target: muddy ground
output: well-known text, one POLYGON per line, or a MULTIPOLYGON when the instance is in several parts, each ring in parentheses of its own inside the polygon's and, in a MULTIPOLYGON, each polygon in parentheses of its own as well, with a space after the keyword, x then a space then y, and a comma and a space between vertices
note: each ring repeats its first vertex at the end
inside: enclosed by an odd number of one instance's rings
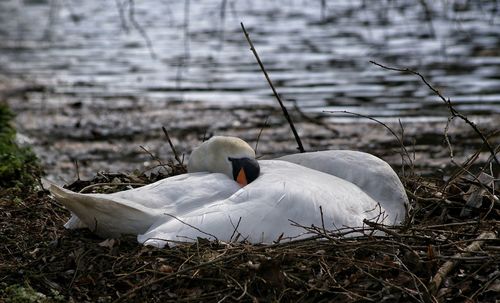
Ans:
MULTIPOLYGON (((17 114, 16 124, 20 140, 32 146, 41 159, 49 178, 60 183, 70 182, 77 178, 90 178, 100 171, 143 171, 159 165, 152 155, 164 161, 174 156, 160 127, 165 126, 177 150, 187 158, 191 149, 205 138, 214 135, 229 135, 241 137, 257 148, 258 157, 270 158, 297 151, 293 135, 280 109, 270 100, 270 104, 242 104, 236 107, 225 104, 209 104, 198 102, 154 102, 124 96, 107 99, 67 103, 64 98, 52 93, 49 88, 29 81, 15 81, 3 78, 3 97, 17 114)), ((372 153, 386 160, 402 174, 401 146, 393 134, 383 125, 364 118, 347 119, 337 114, 300 112, 289 102, 288 107, 307 151, 330 149, 353 149, 372 153)), ((417 173, 442 175, 444 171, 454 166, 450 160, 450 151, 445 141, 444 132, 447 120, 410 122, 384 122, 403 140, 417 173)), ((457 118, 451 122, 448 133, 453 149, 454 161, 462 162, 482 146, 482 141, 472 128, 463 121, 457 118)), ((489 116, 470 116, 494 147, 500 143, 499 123, 500 114, 493 114, 489 116)), ((484 163, 490 155, 483 146, 477 164, 484 163)))

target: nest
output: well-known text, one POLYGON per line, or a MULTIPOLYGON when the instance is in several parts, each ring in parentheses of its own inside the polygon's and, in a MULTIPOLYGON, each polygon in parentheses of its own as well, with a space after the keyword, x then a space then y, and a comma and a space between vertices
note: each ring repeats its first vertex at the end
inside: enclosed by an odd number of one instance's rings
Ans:
MULTIPOLYGON (((311 238, 267 245, 252 245, 248 243, 218 243, 200 239, 195 243, 182 244, 173 248, 158 249, 139 245, 134 237, 102 240, 86 230, 65 230, 62 226, 69 216, 68 212, 41 190, 23 201, 0 201, 1 230, 0 271, 0 300, 15 301, 21 290, 30 292, 39 301, 77 301, 103 302, 138 301, 163 302, 175 301, 218 302, 244 301, 323 302, 494 302, 500 298, 500 249, 496 233, 499 227, 500 212, 499 201, 492 184, 492 178, 484 173, 474 178, 463 170, 446 182, 413 176, 404 179, 411 200, 411 210, 404 226, 390 227, 366 221, 363 227, 327 231, 324 227, 302 226, 311 234, 311 238)), ((108 192, 122 189, 127 185, 153 182, 165 176, 160 174, 140 175, 112 174, 100 174, 92 181, 78 181, 69 186, 73 190, 108 192)), ((182 172, 182 168, 172 164, 169 168, 169 174, 182 172)))

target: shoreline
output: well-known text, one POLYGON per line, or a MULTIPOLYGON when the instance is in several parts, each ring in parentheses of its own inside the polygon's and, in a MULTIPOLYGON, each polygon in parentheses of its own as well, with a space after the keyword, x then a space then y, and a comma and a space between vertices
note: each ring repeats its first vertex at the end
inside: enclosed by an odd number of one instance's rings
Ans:
MULTIPOLYGON (((277 104, 244 104, 237 106, 189 101, 179 102, 153 102, 133 98, 117 97, 110 100, 66 103, 50 92, 50 87, 44 87, 34 82, 20 79, 5 79, 0 81, 0 93, 15 114, 15 121, 18 137, 33 149, 42 162, 48 178, 57 183, 70 183, 79 177, 88 180, 100 172, 127 172, 148 170, 157 165, 157 161, 151 155, 165 161, 174 157, 161 129, 162 125, 166 128, 178 153, 187 158, 192 148, 196 146, 205 138, 215 135, 227 135, 240 137, 255 146, 259 137, 257 156, 266 159, 297 152, 295 142, 287 122, 277 104)), ((383 125, 363 118, 348 123, 342 118, 337 118, 342 122, 334 122, 337 116, 320 113, 303 113, 287 103, 289 111, 307 151, 331 149, 349 149, 369 152, 383 159, 393 166, 399 174, 403 174, 401 148, 396 138, 383 125)), ((401 137, 414 164, 415 173, 426 175, 443 174, 454 167, 450 160, 450 152, 444 138, 445 122, 438 121, 416 122, 403 122, 403 132, 399 123, 391 122, 383 123, 401 137)), ((456 162, 461 163, 481 147, 482 142, 477 134, 465 122, 455 119, 450 125, 448 133, 456 162)), ((474 120, 493 146, 500 144, 498 128, 500 113, 487 116, 468 117, 474 120)), ((489 154, 484 148, 475 164, 482 165, 487 161, 489 154)))

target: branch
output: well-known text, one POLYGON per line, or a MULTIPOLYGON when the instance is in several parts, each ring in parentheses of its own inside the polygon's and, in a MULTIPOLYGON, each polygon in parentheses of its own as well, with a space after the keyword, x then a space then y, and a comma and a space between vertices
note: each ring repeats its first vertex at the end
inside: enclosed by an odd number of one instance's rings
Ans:
POLYGON ((177 152, 173 144, 165 127, 163 126, 162 125, 162 129, 172 150, 174 154, 174 157, 181 167, 185 166, 184 165, 183 162, 179 157, 177 152))
POLYGON ((493 158, 498 165, 500 165, 500 163, 493 148, 490 144, 487 139, 478 128, 475 123, 471 121, 465 116, 456 110, 453 106, 450 99, 446 99, 443 95, 428 82, 423 75, 418 72, 412 70, 408 68, 403 69, 385 66, 374 61, 369 60, 369 62, 380 67, 384 69, 401 72, 409 73, 418 76, 426 86, 438 96, 446 105, 452 116, 453 117, 457 117, 461 119, 471 126, 474 131, 478 134, 483 142, 487 147, 493 158))
POLYGON ((268 121, 269 117, 270 116, 266 117, 266 119, 264 123, 264 126, 261 128, 256 140, 256 142, 254 150, 256 154, 257 154, 259 142, 262 134, 264 130, 264 128, 268 125, 268 121))
POLYGON ((199 228, 184 221, 174 215, 167 213, 165 213, 163 214, 171 217, 177 220, 183 224, 196 230, 206 235, 214 238, 216 242, 219 242, 218 238, 214 235, 210 233, 206 232, 205 232, 199 228))
POLYGON ((157 57, 155 52, 153 48, 153 45, 147 33, 144 29, 137 21, 135 18, 135 5, 134 0, 129 0, 129 19, 132 25, 139 33, 145 41, 151 57, 152 59, 156 59, 157 57))
POLYGON ((437 293, 439 289, 442 282, 458 263, 460 260, 458 259, 468 256, 472 252, 478 251, 481 247, 485 240, 495 239, 496 237, 495 232, 483 232, 478 236, 476 240, 464 249, 465 253, 459 253, 454 255, 452 260, 447 261, 439 268, 437 272, 432 279, 431 284, 429 288, 432 293, 437 293))
POLYGON ((241 26, 247 40, 250 46, 250 49, 253 53, 260 67, 276 98, 279 103, 284 115, 288 122, 290 126, 296 141, 298 145, 298 150, 302 153, 306 151, 303 146, 300 138, 296 130, 292 120, 288 113, 288 112, 276 90, 269 76, 264 67, 250 38, 248 33, 245 28, 243 23, 241 22, 241 26))
POLYGON ((165 169, 167 168, 165 164, 157 157, 144 147, 140 145, 139 147, 147 153, 152 159, 157 161, 158 162, 160 166, 164 167, 165 169))
POLYGON ((399 138, 398 136, 388 125, 377 119, 372 117, 357 113, 344 110, 340 111, 322 111, 325 113, 331 113, 333 114, 338 113, 342 113, 364 118, 371 120, 381 125, 385 128, 394 136, 401 148, 401 155, 403 163, 406 161, 404 159, 406 155, 406 157, 409 162, 408 166, 412 167, 413 166, 413 162, 411 157, 403 142, 403 138, 399 138))
POLYGON ((366 219, 363 219, 363 223, 375 229, 379 230, 396 238, 399 239, 401 238, 401 235, 396 232, 389 229, 385 227, 381 224, 374 222, 372 222, 366 219))

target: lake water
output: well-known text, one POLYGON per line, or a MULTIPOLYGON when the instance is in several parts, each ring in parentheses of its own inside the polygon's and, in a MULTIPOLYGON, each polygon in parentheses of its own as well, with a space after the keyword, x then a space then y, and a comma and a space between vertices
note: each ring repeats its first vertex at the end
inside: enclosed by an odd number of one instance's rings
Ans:
POLYGON ((500 113, 500 4, 496 1, 325 1, 325 6, 319 1, 239 1, 235 0, 173 1, 153 0, 143 1, 5 0, 0 2, 0 72, 35 80, 50 88, 50 101, 63 104, 112 102, 117 97, 137 99, 153 103, 159 101, 200 101, 224 105, 274 104, 275 100, 249 48, 240 28, 240 21, 244 23, 275 85, 286 100, 295 101, 304 111, 345 110, 387 119, 426 120, 446 119, 447 111, 441 101, 414 76, 385 70, 370 64, 369 60, 396 67, 410 68, 420 72, 437 88, 454 102, 456 109, 470 115, 479 116, 500 113))
MULTIPOLYGON (((17 114, 18 131, 26 137, 42 160, 50 178, 62 182, 72 181, 76 176, 91 177, 99 170, 124 171, 149 169, 157 164, 150 153, 167 160, 172 154, 161 131, 161 125, 167 128, 179 152, 186 154, 208 134, 238 135, 254 146, 259 142, 258 156, 271 157, 296 151, 293 137, 242 33, 240 22, 244 23, 277 89, 286 100, 307 150, 334 149, 353 149, 371 152, 383 158, 396 167, 401 165, 400 147, 394 137, 383 127, 363 118, 325 114, 325 110, 354 112, 375 117, 402 133, 398 121, 405 125, 405 142, 413 150, 415 162, 429 173, 450 165, 448 148, 443 139, 443 131, 448 115, 447 107, 416 76, 387 70, 371 64, 370 59, 388 66, 415 69, 454 103, 455 108, 468 116, 488 135, 492 146, 499 144, 500 98, 500 1, 416 1, 412 0, 370 1, 321 1, 209 0, 197 1, 123 0, 91 1, 61 0, 1 0, 0 5, 0 76, 21 80, 28 88, 6 99, 17 114), (308 118, 292 109, 294 100, 308 118)), ((456 161, 464 160, 481 147, 482 142, 469 126, 456 119, 449 131, 456 161)), ((489 155, 485 150, 480 157, 479 164, 484 164, 489 155)))

